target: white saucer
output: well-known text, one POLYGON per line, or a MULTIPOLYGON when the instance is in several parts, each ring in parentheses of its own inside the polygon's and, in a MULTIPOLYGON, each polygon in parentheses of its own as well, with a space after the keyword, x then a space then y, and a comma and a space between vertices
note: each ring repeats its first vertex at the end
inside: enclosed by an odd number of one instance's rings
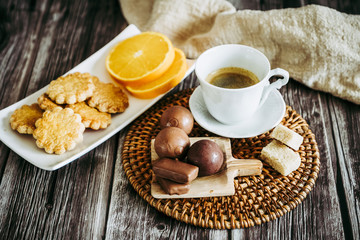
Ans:
POLYGON ((202 96, 201 88, 199 85, 195 90, 191 96, 189 102, 189 106, 194 118, 199 125, 205 129, 220 136, 232 138, 247 138, 257 136, 270 130, 280 123, 285 114, 286 106, 282 96, 278 90, 273 90, 269 95, 265 102, 255 113, 251 118, 235 125, 226 125, 216 120, 208 111, 202 96))

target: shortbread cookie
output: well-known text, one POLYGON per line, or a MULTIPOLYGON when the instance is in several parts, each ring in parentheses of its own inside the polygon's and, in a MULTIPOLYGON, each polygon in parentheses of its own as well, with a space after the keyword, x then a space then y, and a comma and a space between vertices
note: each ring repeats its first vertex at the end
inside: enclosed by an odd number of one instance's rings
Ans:
POLYGON ((58 104, 72 104, 84 101, 92 95, 95 88, 95 86, 92 80, 94 77, 87 73, 81 73, 77 72, 75 73, 69 74, 63 77, 59 77, 58 79, 54 80, 50 83, 48 88, 46 92, 50 99, 54 101, 58 104))
POLYGON ((117 113, 124 112, 129 105, 128 98, 121 87, 117 87, 111 83, 106 83, 100 82, 97 78, 92 80, 96 87, 94 91, 93 95, 88 101, 89 106, 97 108, 100 112, 117 113))
POLYGON ((276 126, 272 133, 269 136, 279 141, 295 150, 298 150, 303 141, 303 137, 297 133, 286 127, 280 124, 277 126, 276 126))
POLYGON ((13 114, 11 115, 10 120, 10 124, 12 129, 17 131, 22 134, 32 134, 35 129, 35 123, 38 119, 42 117, 43 113, 42 109, 38 106, 39 105, 35 103, 31 105, 24 105, 20 108, 15 110, 13 114))
POLYGON ((100 112, 96 109, 89 106, 84 102, 80 102, 80 103, 73 104, 71 105, 67 105, 67 107, 73 109, 75 113, 79 114, 80 115, 82 119, 82 123, 84 124, 86 128, 90 128, 95 130, 107 128, 110 125, 111 121, 111 115, 108 113, 100 112))
POLYGON ((44 110, 51 110, 56 107, 62 107, 62 106, 55 103, 47 96, 48 95, 44 93, 44 94, 41 95, 37 100, 40 108, 44 110))
POLYGON ((78 142, 82 142, 83 138, 83 134, 85 127, 81 121, 81 117, 79 114, 75 114, 73 110, 69 108, 64 109, 60 107, 57 107, 52 110, 48 110, 44 112, 43 117, 37 120, 35 124, 36 128, 33 134, 34 138, 37 139, 36 143, 39 148, 44 148, 47 153, 61 154, 65 152, 74 148, 78 142))
POLYGON ((283 175, 286 176, 299 167, 301 162, 301 159, 298 153, 294 151, 280 142, 276 140, 271 141, 267 146, 262 149, 260 157, 265 161, 271 165, 274 169, 283 175))

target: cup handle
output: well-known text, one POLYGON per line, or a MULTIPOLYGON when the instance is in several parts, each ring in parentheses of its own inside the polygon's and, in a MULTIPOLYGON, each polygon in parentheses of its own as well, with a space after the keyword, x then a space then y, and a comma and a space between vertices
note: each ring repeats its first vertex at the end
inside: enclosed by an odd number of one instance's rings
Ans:
POLYGON ((261 106, 265 101, 269 95, 270 92, 274 89, 279 89, 283 86, 287 84, 289 79, 289 74, 286 70, 279 68, 275 68, 277 69, 270 70, 270 71, 267 78, 269 79, 273 76, 277 76, 278 75, 283 77, 281 78, 280 78, 274 82, 266 86, 265 87, 263 91, 262 97, 260 101, 259 106, 261 106))

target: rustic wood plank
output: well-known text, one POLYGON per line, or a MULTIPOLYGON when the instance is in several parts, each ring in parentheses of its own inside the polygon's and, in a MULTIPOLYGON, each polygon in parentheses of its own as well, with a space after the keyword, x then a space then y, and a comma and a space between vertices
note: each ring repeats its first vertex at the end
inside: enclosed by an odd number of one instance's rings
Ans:
POLYGON ((360 221, 359 217, 360 207, 358 203, 360 196, 360 187, 357 183, 360 176, 360 148, 358 142, 360 138, 360 106, 355 104, 340 100, 336 98, 329 98, 329 110, 331 114, 331 121, 334 139, 336 146, 337 161, 338 170, 337 183, 340 194, 339 196, 342 206, 344 222, 349 222, 345 227, 345 232, 349 238, 360 239, 360 221))
MULTIPOLYGON (((98 239, 104 236, 112 178, 116 137, 108 141, 75 162, 55 172, 49 172, 38 169, 25 161, 9 150, 1 153, 1 162, 0 205, 0 237, 5 238, 49 239, 56 238, 62 238, 98 239)), ((11 22, 23 21, 17 23, 17 27, 24 25, 24 29, 12 29, 10 40, 3 50, 6 54, 0 64, 6 64, 0 74, 3 88, 1 106, 5 107, 28 95, 49 83, 53 79, 69 70, 105 44, 120 32, 125 25, 121 18, 120 10, 116 0, 105 4, 85 1, 78 1, 74 3, 43 1, 29 10, 30 5, 24 6, 25 0, 7 7, 13 9, 10 16, 11 22), (102 35, 94 34, 94 29, 99 30, 102 35), (9 79, 17 84, 8 85, 9 79), (103 17, 94 18, 98 13, 103 17), (107 14, 111 8, 113 15, 107 14)), ((2 143, 1 150, 6 147, 2 143)))
POLYGON ((294 211, 299 211, 296 216, 298 224, 296 229, 305 229, 308 231, 300 231, 296 233, 297 236, 301 235, 305 238, 326 238, 331 237, 339 239, 344 238, 340 206, 335 178, 336 168, 334 168, 335 156, 330 154, 329 146, 334 145, 326 138, 329 127, 329 114, 327 110, 326 102, 322 102, 321 98, 324 94, 310 89, 292 80, 285 88, 281 90, 287 104, 294 107, 297 112, 306 120, 316 137, 320 154, 320 159, 321 163, 319 176, 313 190, 305 200, 294 211), (334 231, 328 231, 329 228, 334 231))
POLYGON ((27 163, 15 154, 11 153, 9 157, 8 163, 4 173, 0 187, 0 192, 1 196, 0 205, 1 216, 0 221, 1 225, 0 234, 5 239, 12 237, 17 238, 23 238, 30 235, 29 231, 33 231, 36 230, 30 227, 33 220, 39 218, 46 209, 41 207, 41 203, 46 202, 49 186, 48 184, 52 174, 50 174, 35 167, 27 163))
POLYGON ((5 167, 7 163, 10 151, 10 150, 6 145, 1 142, 0 143, 0 183, 1 183, 4 171, 5 171, 5 167))
POLYGON ((173 223, 174 220, 165 216, 152 207, 136 193, 126 176, 125 171, 123 170, 121 158, 122 148, 126 134, 128 128, 124 128, 119 135, 120 135, 114 172, 114 176, 112 188, 111 199, 109 209, 109 216, 107 222, 106 239, 134 239, 138 238, 149 239, 158 239, 169 235, 169 223, 173 223))
MULTIPOLYGON (((115 239, 121 236, 127 239, 130 239, 130 237, 133 233, 135 225, 132 219, 136 218, 135 223, 141 219, 141 215, 137 212, 138 210, 143 211, 146 207, 146 205, 135 192, 132 188, 126 177, 122 167, 121 158, 121 151, 125 135, 119 134, 120 138, 118 142, 118 146, 115 166, 114 170, 114 174, 109 209, 109 215, 107 220, 106 239, 115 239)), ((126 132, 127 127, 120 132, 126 132)), ((141 224, 140 222, 137 224, 141 224)))
MULTIPOLYGON (((27 92, 29 81, 33 66, 33 62, 37 54, 39 43, 33 38, 41 33, 41 23, 45 16, 45 13, 38 11, 27 11, 30 7, 24 2, 10 3, 10 1, 6 7, 6 13, 5 17, 8 21, 4 30, 5 38, 7 39, 5 43, 1 44, 2 47, 0 57, 0 84, 1 88, 0 93, 0 107, 1 109, 23 98, 30 93, 27 92)), ((47 2, 42 2, 39 8, 47 8, 47 2)))
MULTIPOLYGON (((320 94, 324 112, 321 114, 325 121, 326 130, 326 135, 329 140, 327 145, 334 171, 334 177, 336 184, 337 192, 339 200, 345 237, 348 239, 356 239, 360 238, 359 231, 359 206, 357 203, 359 200, 359 186, 354 184, 359 177, 359 159, 360 149, 356 144, 360 136, 359 129, 359 106, 326 94, 320 94)), ((342 12, 356 14, 360 14, 359 2, 349 1, 332 1, 328 2, 320 1, 316 4, 325 5, 334 8, 342 12)))
POLYGON ((107 215, 107 208, 110 196, 109 194, 111 187, 113 165, 113 161, 116 143, 116 139, 111 139, 100 146, 93 151, 66 167, 58 171, 56 184, 53 196, 52 211, 48 221, 44 227, 44 231, 48 234, 43 237, 50 238, 57 235, 61 238, 66 238, 66 236, 72 236, 78 239, 98 239, 103 237, 105 233, 105 227, 107 215), (61 231, 56 230, 55 225, 62 223, 61 231))
POLYGON ((261 0, 251 1, 243 1, 233 0, 229 0, 237 10, 249 9, 256 10, 260 10, 261 6, 261 0))
POLYGON ((26 238, 32 239, 41 238, 49 239, 54 237, 63 239, 69 236, 80 239, 98 239, 104 237, 107 213, 106 209, 109 201, 113 166, 114 143, 114 139, 104 143, 93 151, 58 171, 48 172, 37 168, 26 162, 15 154, 10 158, 0 188, 1 199, 0 203, 1 215, 0 221, 2 228, 0 228, 0 235, 5 237, 26 238))
MULTIPOLYGON (((358 140, 360 137, 360 132, 359 128, 360 122, 360 106, 331 96, 328 96, 326 100, 329 113, 328 126, 331 131, 328 131, 327 136, 333 139, 332 151, 334 156, 336 156, 336 165, 337 173, 335 177, 339 196, 340 207, 342 212, 342 218, 344 225, 344 234, 347 239, 360 239, 360 221, 359 217, 360 207, 358 203, 360 198, 358 181, 360 170, 359 166, 360 160, 360 149, 358 145, 358 140)), ((360 14, 360 1, 333 1, 330 6, 334 6, 339 11, 352 14, 360 14)))

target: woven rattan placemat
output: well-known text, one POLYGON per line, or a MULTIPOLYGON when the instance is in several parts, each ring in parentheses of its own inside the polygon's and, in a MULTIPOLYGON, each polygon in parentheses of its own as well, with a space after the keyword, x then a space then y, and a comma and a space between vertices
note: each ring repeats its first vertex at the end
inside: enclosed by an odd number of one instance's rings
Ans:
MULTIPOLYGON (((291 108, 287 106, 285 115, 281 123, 303 136, 304 140, 298 152, 301 157, 301 164, 299 168, 288 176, 282 176, 265 163, 261 176, 237 177, 234 181, 236 192, 234 196, 185 199, 156 199, 151 196, 150 190, 152 175, 151 165, 150 142, 160 130, 159 123, 160 118, 165 109, 178 104, 188 108, 188 102, 193 89, 188 89, 161 100, 132 123, 124 142, 122 154, 123 167, 130 182, 139 195, 151 205, 161 212, 180 221, 197 226, 208 228, 223 229, 244 228, 267 222, 275 219, 290 211, 303 201, 313 187, 318 176, 320 164, 319 153, 315 137, 305 120, 291 108)), ((234 158, 258 158, 263 147, 270 142, 269 132, 255 137, 243 139, 231 139, 232 150, 234 158)), ((194 128, 189 136, 217 136, 205 130, 195 123, 194 128)))

